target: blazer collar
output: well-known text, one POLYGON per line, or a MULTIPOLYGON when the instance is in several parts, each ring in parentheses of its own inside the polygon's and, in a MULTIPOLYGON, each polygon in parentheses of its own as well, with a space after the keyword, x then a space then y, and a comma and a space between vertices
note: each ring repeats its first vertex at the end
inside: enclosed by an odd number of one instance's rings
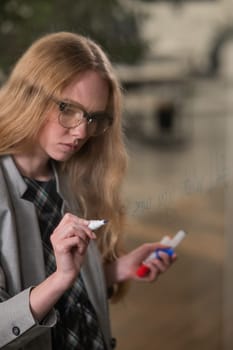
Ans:
POLYGON ((19 171, 12 157, 10 156, 3 156, 2 158, 2 162, 3 166, 7 169, 7 175, 9 179, 11 184, 15 184, 12 187, 12 189, 17 197, 22 197, 27 188, 27 186, 23 180, 22 176, 19 171))

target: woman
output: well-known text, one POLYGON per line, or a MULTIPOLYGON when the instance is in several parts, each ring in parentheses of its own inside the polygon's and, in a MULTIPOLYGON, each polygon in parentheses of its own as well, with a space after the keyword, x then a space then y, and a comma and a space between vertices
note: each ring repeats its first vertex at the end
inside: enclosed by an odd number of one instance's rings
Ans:
POLYGON ((0 92, 0 189, 1 193, 0 214, 0 347, 6 349, 46 350, 57 349, 113 349, 108 316, 107 289, 112 291, 114 297, 122 296, 125 282, 131 279, 154 281, 160 273, 166 271, 176 257, 169 258, 167 254, 161 252, 161 259, 155 259, 147 263, 151 272, 144 278, 138 278, 136 274, 137 269, 149 254, 161 245, 157 243, 145 244, 124 256, 120 244, 124 216, 119 190, 126 166, 126 153, 122 139, 121 104, 121 91, 110 62, 100 47, 91 40, 76 34, 62 32, 45 36, 34 43, 19 60, 0 92), (89 227, 89 219, 108 219, 108 224, 94 233, 89 227))

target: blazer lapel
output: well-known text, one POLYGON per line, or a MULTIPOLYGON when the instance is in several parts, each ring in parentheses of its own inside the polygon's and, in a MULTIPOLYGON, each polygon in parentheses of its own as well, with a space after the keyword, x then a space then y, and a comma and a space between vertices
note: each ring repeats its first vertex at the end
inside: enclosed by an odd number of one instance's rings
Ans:
POLYGON ((94 242, 90 242, 87 253, 86 258, 81 270, 82 276, 91 302, 95 309, 103 331, 107 344, 109 343, 110 338, 109 313, 108 311, 107 296, 105 279, 104 277, 102 268, 100 263, 101 259, 99 252, 94 242))
POLYGON ((3 157, 2 163, 5 170, 5 174, 9 192, 10 192, 15 212, 15 219, 17 228, 17 232, 21 232, 18 236, 18 243, 20 251, 20 264, 22 268, 21 273, 22 283, 25 288, 40 283, 45 277, 45 269, 42 245, 40 232, 35 208, 33 203, 21 198, 27 188, 12 158, 8 156, 3 157))

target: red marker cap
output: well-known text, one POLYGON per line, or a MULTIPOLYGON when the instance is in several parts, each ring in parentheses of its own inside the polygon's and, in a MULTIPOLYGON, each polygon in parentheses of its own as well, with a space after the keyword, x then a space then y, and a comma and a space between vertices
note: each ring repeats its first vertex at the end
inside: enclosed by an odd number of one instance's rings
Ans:
POLYGON ((146 266, 142 264, 137 270, 137 272, 136 272, 138 277, 144 277, 148 274, 150 270, 149 267, 146 266))

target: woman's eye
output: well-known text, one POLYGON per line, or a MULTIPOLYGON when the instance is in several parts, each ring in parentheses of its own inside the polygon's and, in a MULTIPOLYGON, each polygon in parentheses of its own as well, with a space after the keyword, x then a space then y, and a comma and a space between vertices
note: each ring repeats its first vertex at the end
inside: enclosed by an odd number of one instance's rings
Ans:
POLYGON ((67 107, 67 108, 63 110, 63 113, 66 115, 74 115, 75 114, 74 110, 70 109, 72 108, 67 107))
POLYGON ((80 117, 82 115, 82 111, 75 109, 69 106, 65 106, 67 107, 61 112, 65 115, 68 116, 73 116, 80 117))
POLYGON ((59 105, 59 109, 62 113, 63 112, 67 109, 67 103, 63 102, 60 102, 59 105))

